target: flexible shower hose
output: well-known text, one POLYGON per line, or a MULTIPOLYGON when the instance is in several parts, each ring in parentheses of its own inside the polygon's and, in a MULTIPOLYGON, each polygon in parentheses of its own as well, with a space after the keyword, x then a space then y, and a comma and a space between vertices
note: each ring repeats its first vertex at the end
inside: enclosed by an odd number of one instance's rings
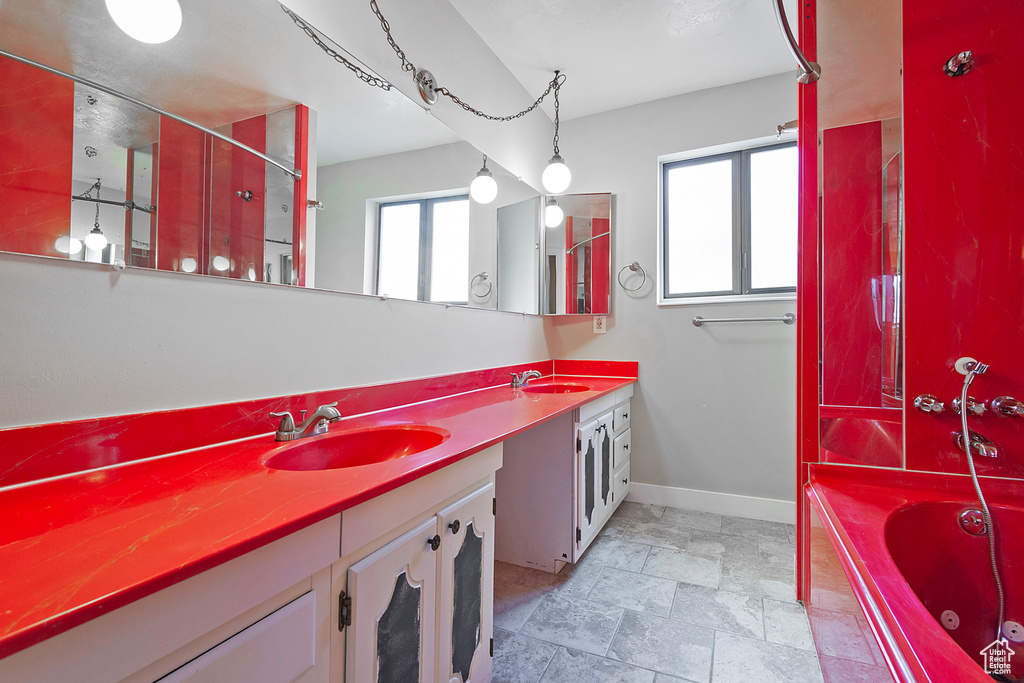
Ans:
POLYGON ((968 390, 976 374, 976 369, 980 366, 980 362, 975 362, 975 366, 966 375, 964 381, 960 399, 960 411, 962 431, 962 441, 967 457, 971 478, 981 506, 986 526, 991 566, 997 589, 999 607, 996 634, 996 640, 1001 640, 1004 615, 1004 592, 997 564, 995 534, 990 512, 981 488, 975 468, 970 443, 970 433, 967 421, 968 410, 967 405, 968 390))

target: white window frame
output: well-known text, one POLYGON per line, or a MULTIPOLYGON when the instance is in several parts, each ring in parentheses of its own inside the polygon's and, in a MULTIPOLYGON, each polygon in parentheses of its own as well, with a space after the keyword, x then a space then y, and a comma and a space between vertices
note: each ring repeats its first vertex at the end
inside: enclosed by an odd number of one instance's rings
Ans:
POLYGON ((414 204, 420 205, 419 260, 417 271, 417 301, 429 303, 441 303, 449 305, 468 305, 468 283, 467 287, 467 301, 442 301, 429 298, 431 279, 433 240, 433 208, 436 204, 457 201, 470 201, 468 193, 434 195, 378 202, 377 206, 374 291, 380 297, 380 275, 382 211, 387 206, 414 204))
POLYGON ((657 290, 657 306, 662 307, 731 303, 744 303, 766 301, 793 301, 797 299, 796 291, 772 292, 761 292, 746 294, 701 295, 665 297, 666 262, 665 243, 664 178, 665 166, 681 161, 687 161, 773 146, 791 141, 772 136, 750 140, 708 147, 658 157, 657 174, 658 199, 657 208, 657 231, 658 263, 656 280, 657 290))

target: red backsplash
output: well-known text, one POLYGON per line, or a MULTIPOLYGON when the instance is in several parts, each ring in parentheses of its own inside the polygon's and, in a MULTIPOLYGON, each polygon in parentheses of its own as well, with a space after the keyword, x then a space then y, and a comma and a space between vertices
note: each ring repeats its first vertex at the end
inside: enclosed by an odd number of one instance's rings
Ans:
POLYGON ((553 374, 628 377, 638 377, 636 362, 610 361, 547 360, 435 377, 362 387, 353 387, 207 406, 12 428, 0 430, 0 487, 186 450, 274 431, 278 421, 268 416, 270 412, 290 411, 298 419, 300 410, 313 411, 320 405, 336 401, 343 417, 430 400, 508 383, 511 372, 537 370, 545 376, 553 374))

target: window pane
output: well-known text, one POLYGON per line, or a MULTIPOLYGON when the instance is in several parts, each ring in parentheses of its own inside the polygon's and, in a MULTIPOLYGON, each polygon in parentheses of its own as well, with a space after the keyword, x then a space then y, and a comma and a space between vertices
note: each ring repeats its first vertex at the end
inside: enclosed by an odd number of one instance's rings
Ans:
POLYGON ((433 234, 431 258, 431 276, 430 301, 468 302, 469 200, 436 202, 433 206, 433 234))
POLYGON ((798 177, 797 147, 793 145, 750 154, 751 190, 751 289, 795 288, 797 275, 798 177))
POLYGON ((732 158, 708 162, 668 168, 665 188, 667 212, 665 216, 667 244, 667 295, 674 295, 710 292, 731 292, 733 288, 733 182, 732 158))
POLYGON ((378 294, 398 298, 414 300, 418 298, 418 270, 420 231, 420 204, 414 203, 381 207, 381 222, 379 256, 379 279, 378 294))

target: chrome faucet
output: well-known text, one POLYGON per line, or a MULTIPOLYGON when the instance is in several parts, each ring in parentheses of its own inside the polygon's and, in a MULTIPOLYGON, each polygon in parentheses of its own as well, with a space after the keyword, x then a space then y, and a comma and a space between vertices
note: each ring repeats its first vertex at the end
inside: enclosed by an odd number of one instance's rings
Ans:
POLYGON ((539 371, 533 370, 528 370, 519 374, 515 373, 510 373, 512 377, 511 388, 517 388, 527 386, 530 379, 543 377, 539 371))
MULTIPOLYGON (((281 418, 278 428, 275 434, 275 441, 289 441, 310 436, 318 435, 328 431, 330 423, 335 422, 341 419, 341 413, 335 408, 337 401, 333 403, 319 406, 310 417, 297 426, 289 411, 271 412, 269 416, 281 418)), ((306 411, 302 411, 304 418, 306 411)))
MULTIPOLYGON (((969 439, 971 450, 980 456, 987 457, 998 457, 998 450, 996 445, 980 434, 972 430, 969 433, 969 439)), ((953 443, 961 450, 965 451, 962 434, 959 430, 952 434, 953 443)))

